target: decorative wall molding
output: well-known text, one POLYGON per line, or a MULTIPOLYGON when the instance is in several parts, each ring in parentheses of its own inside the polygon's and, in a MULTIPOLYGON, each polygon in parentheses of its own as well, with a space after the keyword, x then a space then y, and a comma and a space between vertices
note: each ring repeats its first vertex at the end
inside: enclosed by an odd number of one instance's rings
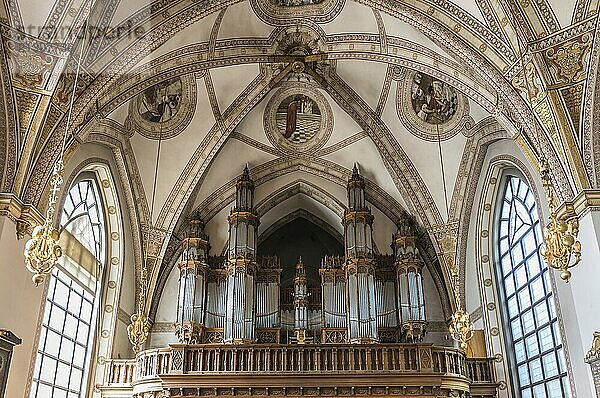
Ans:
POLYGON ((43 224, 44 220, 44 216, 33 206, 25 204, 15 195, 11 193, 0 193, 0 216, 4 216, 8 218, 15 224, 17 237, 19 240, 24 238, 26 234, 31 235, 32 231, 35 226, 43 224))

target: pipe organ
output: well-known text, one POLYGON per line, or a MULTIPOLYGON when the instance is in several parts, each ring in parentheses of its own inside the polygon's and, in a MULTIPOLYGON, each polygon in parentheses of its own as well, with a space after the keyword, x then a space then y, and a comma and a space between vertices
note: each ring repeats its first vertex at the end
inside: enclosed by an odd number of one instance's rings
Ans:
POLYGON ((356 164, 347 186, 348 196, 348 207, 343 217, 343 223, 345 235, 346 260, 345 264, 346 282, 347 322, 350 342, 370 343, 378 341, 376 318, 375 288, 372 231, 373 217, 366 205, 365 196, 365 180, 359 173, 356 164))
POLYGON ((181 243, 183 249, 178 266, 180 271, 176 333, 180 343, 199 343, 204 328, 205 316, 205 305, 207 258, 210 246, 206 235, 203 230, 204 224, 198 220, 192 220, 190 224, 188 234, 181 243))
POLYGON ((403 224, 399 225, 398 231, 393 237, 393 247, 396 264, 398 293, 398 304, 401 334, 406 341, 412 342, 421 340, 424 334, 425 323, 425 305, 423 292, 422 275, 422 270, 423 264, 416 246, 416 238, 406 220, 403 224))
POLYGON ((236 205, 228 217, 229 225, 229 235, 228 256, 226 264, 227 275, 226 310, 224 333, 224 342, 229 343, 242 343, 254 341, 255 311, 254 307, 255 285, 255 272, 256 264, 255 260, 256 244, 255 238, 259 222, 258 217, 254 210, 253 204, 254 194, 254 184, 246 167, 236 186, 236 205))
POLYGON ((355 166, 347 187, 348 207, 342 218, 345 255, 328 255, 321 259, 319 273, 320 281, 307 278, 307 266, 300 258, 296 265, 292 280, 282 287, 282 269, 290 269, 291 264, 280 264, 277 257, 258 257, 256 251, 259 218, 254 209, 254 184, 246 167, 237 183, 235 205, 229 216, 229 239, 223 256, 209 256, 209 239, 200 220, 192 220, 181 244, 182 248, 178 266, 180 270, 176 333, 181 343, 300 343, 311 341, 327 344, 346 343, 394 343, 402 341, 415 342, 423 339, 426 323, 422 276, 423 263, 416 245, 416 238, 407 219, 401 223, 392 238, 393 255, 375 255, 372 235, 374 218, 366 203, 364 179, 355 166))

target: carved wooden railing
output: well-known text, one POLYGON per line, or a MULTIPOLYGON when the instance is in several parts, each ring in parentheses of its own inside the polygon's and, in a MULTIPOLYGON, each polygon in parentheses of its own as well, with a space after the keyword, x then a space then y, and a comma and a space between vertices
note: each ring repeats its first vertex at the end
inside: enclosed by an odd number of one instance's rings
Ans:
POLYGON ((253 378, 262 382, 278 378, 281 385, 295 379, 290 375, 301 375, 304 379, 314 377, 316 382, 321 377, 327 377, 327 383, 346 382, 356 377, 369 385, 374 378, 380 377, 381 385, 387 385, 385 377, 395 377, 394 383, 402 378, 419 383, 419 378, 424 377, 433 386, 436 382, 431 380, 451 379, 453 388, 475 391, 474 397, 494 397, 496 390, 493 369, 493 359, 466 359, 463 353, 455 349, 427 344, 319 345, 206 345, 173 345, 168 348, 146 350, 138 354, 135 360, 114 360, 109 364, 106 387, 127 385, 140 387, 145 391, 161 387, 163 382, 172 387, 179 385, 184 386, 192 380, 199 389, 205 377, 207 385, 216 380, 228 380, 231 384, 243 379, 245 387, 251 386, 253 378))
POLYGON ((225 345, 174 345, 170 348, 147 350, 140 353, 136 361, 137 368, 135 375, 137 379, 152 377, 173 372, 182 373, 217 373, 298 372, 319 373, 342 372, 422 372, 460 375, 475 381, 492 381, 491 363, 489 359, 467 360, 461 352, 451 348, 437 347, 425 344, 420 345, 398 344, 351 345, 347 344, 334 346, 318 345, 259 345, 247 346, 225 345))
POLYGON ((120 386, 130 386, 134 379, 134 375, 136 367, 136 359, 113 359, 108 362, 107 368, 106 385, 113 387, 120 386))
POLYGON ((470 358, 466 360, 467 370, 467 375, 470 380, 474 383, 495 383, 494 366, 494 358, 470 358))

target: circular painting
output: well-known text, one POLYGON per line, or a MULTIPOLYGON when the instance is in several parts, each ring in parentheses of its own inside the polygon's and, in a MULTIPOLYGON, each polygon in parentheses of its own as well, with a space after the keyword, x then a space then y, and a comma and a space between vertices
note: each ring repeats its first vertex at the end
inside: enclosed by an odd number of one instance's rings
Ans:
POLYGON ((276 92, 269 101, 265 110, 264 121, 265 130, 270 141, 276 146, 283 149, 297 151, 320 148, 327 140, 331 134, 333 123, 332 111, 326 100, 318 90, 305 83, 289 83, 276 92))
POLYGON ((467 99, 451 85, 437 78, 421 72, 403 70, 398 76, 399 81, 397 87, 397 109, 398 115, 404 126, 412 133, 420 138, 430 141, 444 140, 452 137, 462 130, 466 134, 473 124, 468 114, 469 109, 467 99))
POLYGON ((128 125, 133 132, 138 132, 145 137, 153 139, 164 139, 173 138, 184 130, 192 119, 196 104, 196 82, 192 75, 179 76, 158 82, 145 89, 130 101, 128 125))
POLYGON ((149 122, 166 122, 175 116, 181 104, 182 90, 182 83, 180 78, 176 77, 160 83, 148 88, 141 93, 138 103, 138 111, 142 117, 149 122))
POLYGON ((454 88, 443 82, 423 73, 417 72, 413 78, 411 88, 411 98, 413 108, 419 118, 423 121, 432 124, 441 124, 447 122, 456 112, 458 101, 458 97, 454 88))
POLYGON ((289 96, 282 101, 277 108, 276 119, 277 126, 280 134, 289 141, 293 143, 304 143, 312 139, 320 129, 321 123, 321 113, 317 103, 311 97, 301 94, 289 96))

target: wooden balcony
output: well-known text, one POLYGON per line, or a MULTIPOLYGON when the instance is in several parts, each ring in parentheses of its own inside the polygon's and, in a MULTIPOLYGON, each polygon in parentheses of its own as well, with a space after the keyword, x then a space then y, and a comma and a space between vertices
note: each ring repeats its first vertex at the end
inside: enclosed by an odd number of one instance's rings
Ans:
POLYGON ((119 396, 127 389, 133 394, 168 392, 171 397, 200 397, 225 395, 264 396, 354 396, 365 395, 402 397, 407 396, 436 397, 447 396, 451 393, 470 392, 470 396, 484 398, 496 397, 497 386, 493 372, 493 359, 466 359, 462 353, 455 349, 424 344, 389 344, 355 345, 339 345, 174 345, 168 348, 147 350, 140 353, 134 361, 113 360, 108 369, 107 383, 102 389, 104 397, 119 396))

